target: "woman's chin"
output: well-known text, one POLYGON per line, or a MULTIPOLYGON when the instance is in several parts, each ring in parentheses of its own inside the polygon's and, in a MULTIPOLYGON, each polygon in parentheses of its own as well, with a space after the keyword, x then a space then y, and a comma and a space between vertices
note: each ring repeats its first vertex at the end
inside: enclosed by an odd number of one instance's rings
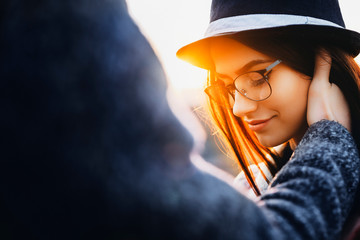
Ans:
POLYGON ((286 142, 287 142, 288 139, 279 138, 279 137, 272 136, 266 135, 268 136, 263 136, 260 134, 255 134, 257 137, 261 145, 263 145, 265 147, 275 147, 280 145, 286 142))

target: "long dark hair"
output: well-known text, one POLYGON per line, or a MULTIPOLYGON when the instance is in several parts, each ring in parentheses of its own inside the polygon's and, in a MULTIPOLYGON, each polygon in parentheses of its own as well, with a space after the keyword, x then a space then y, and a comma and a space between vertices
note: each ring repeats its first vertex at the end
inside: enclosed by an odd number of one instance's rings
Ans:
MULTIPOLYGON (((330 82, 336 84, 342 91, 349 105, 351 114, 351 125, 352 133, 359 150, 360 148, 360 127, 358 123, 360 122, 360 69, 353 56, 334 42, 328 41, 323 33, 308 30, 302 27, 291 27, 285 28, 251 31, 225 36, 229 38, 234 39, 251 48, 276 59, 281 59, 283 63, 295 70, 312 78, 314 71, 315 57, 320 48, 328 51, 332 58, 332 65, 330 75, 330 82)), ((284 158, 280 157, 272 148, 266 148, 259 143, 254 135, 246 126, 241 119, 234 116, 231 110, 220 107, 209 99, 210 111, 216 124, 220 130, 224 141, 228 143, 230 149, 234 154, 250 185, 256 194, 260 196, 260 191, 254 179, 254 175, 249 167, 250 164, 255 164, 259 169, 263 177, 268 181, 258 163, 264 163, 273 176, 281 168, 284 163, 284 158)), ((210 69, 207 86, 211 85, 214 81, 210 69)))

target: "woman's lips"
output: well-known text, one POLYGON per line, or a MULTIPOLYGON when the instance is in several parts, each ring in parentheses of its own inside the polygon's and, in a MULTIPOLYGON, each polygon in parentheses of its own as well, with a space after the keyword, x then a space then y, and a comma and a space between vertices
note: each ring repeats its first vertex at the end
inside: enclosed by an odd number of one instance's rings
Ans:
POLYGON ((249 129, 255 132, 261 131, 263 128, 267 126, 270 121, 273 117, 270 118, 262 120, 246 120, 247 123, 249 127, 249 129))

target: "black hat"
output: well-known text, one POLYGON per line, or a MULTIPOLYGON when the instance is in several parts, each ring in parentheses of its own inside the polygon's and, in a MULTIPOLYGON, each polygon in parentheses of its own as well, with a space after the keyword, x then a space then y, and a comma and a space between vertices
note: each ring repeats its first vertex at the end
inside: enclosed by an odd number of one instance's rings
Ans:
POLYGON ((180 59, 187 61, 196 66, 207 69, 211 68, 212 62, 209 53, 209 39, 216 37, 243 32, 264 30, 265 29, 279 29, 292 28, 300 30, 303 32, 315 33, 323 38, 325 42, 330 42, 339 46, 355 57, 360 52, 360 33, 346 29, 341 13, 338 0, 243 0, 213 0, 211 8, 210 23, 203 38, 185 46, 178 50, 177 55, 180 59))

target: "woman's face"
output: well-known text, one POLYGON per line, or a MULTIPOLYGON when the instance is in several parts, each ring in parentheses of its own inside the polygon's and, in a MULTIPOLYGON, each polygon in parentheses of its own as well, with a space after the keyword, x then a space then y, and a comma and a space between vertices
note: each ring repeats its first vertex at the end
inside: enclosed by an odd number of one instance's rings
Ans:
MULTIPOLYGON (((306 114, 307 104, 307 95, 310 82, 310 78, 290 68, 282 63, 273 68, 269 76, 269 82, 272 88, 272 94, 268 99, 261 101, 253 101, 248 99, 236 91, 235 96, 235 102, 233 108, 234 115, 243 119, 244 121, 255 134, 262 145, 269 147, 276 146, 292 139, 296 144, 300 141, 307 128, 306 114)), ((245 65, 250 66, 245 72, 261 70, 266 68, 276 60, 268 56, 254 50, 234 40, 225 38, 219 38, 213 40, 211 47, 211 55, 215 64, 217 77, 224 81, 225 85, 231 84, 236 77, 244 72, 239 72, 245 65)))

